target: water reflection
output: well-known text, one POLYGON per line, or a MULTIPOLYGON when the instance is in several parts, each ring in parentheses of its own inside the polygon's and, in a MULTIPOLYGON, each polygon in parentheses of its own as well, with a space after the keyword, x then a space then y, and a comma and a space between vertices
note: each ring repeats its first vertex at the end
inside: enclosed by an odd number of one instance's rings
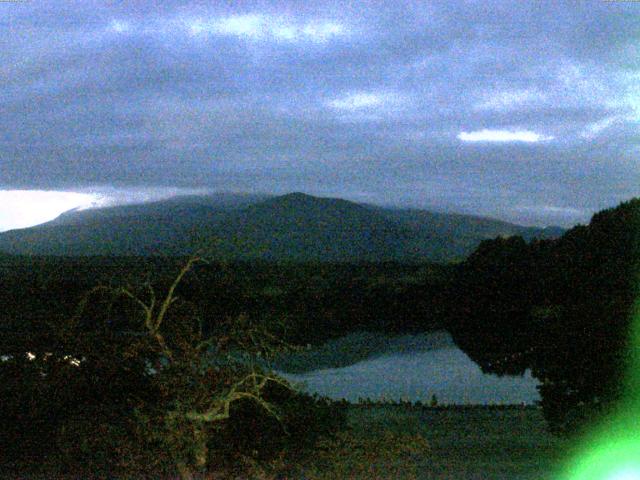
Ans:
MULTIPOLYGON (((539 383, 527 371, 523 377, 499 376, 484 374, 481 370, 470 358, 454 345, 443 345, 439 341, 435 348, 426 349, 422 348, 412 351, 406 349, 401 353, 393 352, 367 359, 351 365, 339 368, 323 368, 299 374, 285 374, 286 378, 294 382, 303 382, 305 390, 335 399, 345 398, 350 401, 356 401, 360 398, 418 401, 428 402, 434 393, 440 403, 449 404, 533 403, 540 398, 535 386, 539 383)), ((409 341, 413 341, 407 337, 403 337, 409 341)))

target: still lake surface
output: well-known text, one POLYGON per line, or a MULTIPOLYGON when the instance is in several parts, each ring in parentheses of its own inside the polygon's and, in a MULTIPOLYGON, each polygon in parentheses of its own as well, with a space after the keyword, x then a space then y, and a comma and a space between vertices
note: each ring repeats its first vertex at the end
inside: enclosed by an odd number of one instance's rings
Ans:
POLYGON ((428 402, 434 393, 441 404, 531 404, 540 399, 537 389, 538 381, 527 371, 524 376, 498 376, 483 373, 479 367, 455 345, 446 331, 413 336, 387 337, 370 334, 358 334, 336 340, 298 357, 296 373, 283 373, 286 378, 301 385, 304 390, 338 400, 344 398, 350 401, 356 401, 360 398, 419 401, 428 402))

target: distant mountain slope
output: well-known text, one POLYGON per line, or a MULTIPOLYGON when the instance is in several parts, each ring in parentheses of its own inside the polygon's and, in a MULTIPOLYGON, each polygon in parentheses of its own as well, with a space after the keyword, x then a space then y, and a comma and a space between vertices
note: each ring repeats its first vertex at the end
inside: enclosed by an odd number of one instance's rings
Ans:
POLYGON ((452 258, 463 258, 472 252, 478 245, 481 240, 518 235, 529 241, 535 238, 555 238, 563 234, 564 230, 559 227, 539 228, 521 226, 498 220, 483 217, 450 213, 442 213, 413 209, 379 209, 384 215, 410 231, 405 249, 406 254, 418 257, 428 257, 435 261, 446 261, 452 258))
POLYGON ((259 259, 273 261, 448 261, 465 257, 484 239, 518 234, 530 238, 547 236, 545 229, 532 229, 485 218, 412 210, 385 209, 333 198, 318 198, 298 192, 277 197, 186 197, 148 204, 69 212, 51 222, 36 227, 0 233, 0 252, 28 255, 187 255, 198 249, 231 259, 259 259))
POLYGON ((164 200, 144 203, 130 204, 80 210, 74 209, 64 213, 46 224, 46 226, 80 224, 107 218, 118 217, 151 216, 156 217, 166 215, 171 212, 173 214, 188 214, 190 209, 194 207, 207 207, 217 210, 229 210, 244 207, 271 198, 267 195, 230 193, 215 193, 207 195, 183 195, 164 200))

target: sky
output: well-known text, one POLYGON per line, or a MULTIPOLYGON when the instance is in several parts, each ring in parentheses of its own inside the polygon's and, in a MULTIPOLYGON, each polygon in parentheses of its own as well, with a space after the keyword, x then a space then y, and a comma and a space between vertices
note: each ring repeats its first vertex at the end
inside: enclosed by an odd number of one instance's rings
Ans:
POLYGON ((106 199, 161 198, 185 191, 240 191, 278 194, 297 191, 370 203, 482 214, 529 225, 568 225, 587 222, 593 212, 640 194, 640 2, 626 1, 350 1, 126 1, 0 1, 0 198, 14 198, 0 205, 0 230, 52 215, 53 208, 94 205, 106 199))

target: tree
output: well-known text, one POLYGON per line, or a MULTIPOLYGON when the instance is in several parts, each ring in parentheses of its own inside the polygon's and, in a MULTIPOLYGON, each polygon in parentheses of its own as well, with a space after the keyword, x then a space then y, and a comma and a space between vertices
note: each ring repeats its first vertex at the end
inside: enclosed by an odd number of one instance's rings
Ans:
POLYGON ((207 318, 195 303, 185 300, 183 280, 202 260, 196 257, 189 259, 169 282, 147 280, 118 286, 102 285, 89 290, 73 316, 63 316, 21 330, 7 331, 0 341, 0 351, 6 360, 0 363, 0 394, 11 401, 0 403, 0 427, 14 436, 2 439, 0 453, 13 461, 23 457, 26 463, 16 468, 23 474, 29 465, 39 464, 50 476, 65 470, 79 476, 170 476, 178 473, 183 480, 195 477, 199 472, 216 471, 267 460, 294 444, 307 448, 316 436, 329 431, 342 420, 329 404, 295 392, 288 383, 270 370, 266 360, 274 353, 290 347, 279 339, 278 330, 243 315, 225 318, 207 318), (34 452, 42 453, 42 459, 55 459, 56 464, 45 466, 33 457, 34 452), (22 430, 33 435, 20 437, 22 430), (256 458, 253 450, 261 450, 256 458), (232 459, 237 465, 226 464, 232 459))
POLYGON ((623 398, 633 347, 630 342, 632 310, 638 292, 637 283, 640 278, 640 198, 595 214, 589 225, 575 227, 557 240, 526 243, 521 239, 499 239, 483 242, 459 269, 452 293, 460 296, 448 325, 457 344, 486 372, 501 374, 519 374, 528 368, 541 383, 539 387, 544 416, 553 432, 568 432, 605 413, 623 398))
POLYGON ((182 304, 176 292, 183 278, 201 259, 193 256, 185 264, 161 297, 148 281, 137 291, 129 287, 112 288, 100 287, 93 290, 87 301, 95 294, 105 293, 111 296, 113 301, 122 297, 133 303, 141 313, 139 327, 124 332, 132 338, 127 355, 145 358, 150 380, 160 394, 159 398, 136 408, 136 416, 150 436, 161 445, 172 458, 182 479, 191 479, 196 471, 206 471, 210 457, 208 447, 210 440, 222 423, 230 418, 233 404, 246 400, 255 403, 268 415, 280 420, 278 408, 266 398, 265 393, 269 384, 277 384, 287 389, 292 388, 285 380, 270 371, 258 360, 285 346, 276 336, 252 322, 245 316, 232 320, 228 319, 219 325, 215 334, 208 338, 203 335, 203 321, 188 303, 182 304))
POLYGON ((528 366, 529 356, 522 354, 528 351, 532 338, 537 338, 529 318, 529 311, 539 298, 536 286, 536 257, 522 237, 509 237, 483 241, 476 250, 458 269, 450 294, 453 313, 447 326, 457 344, 486 372, 501 374, 522 374, 528 366))

